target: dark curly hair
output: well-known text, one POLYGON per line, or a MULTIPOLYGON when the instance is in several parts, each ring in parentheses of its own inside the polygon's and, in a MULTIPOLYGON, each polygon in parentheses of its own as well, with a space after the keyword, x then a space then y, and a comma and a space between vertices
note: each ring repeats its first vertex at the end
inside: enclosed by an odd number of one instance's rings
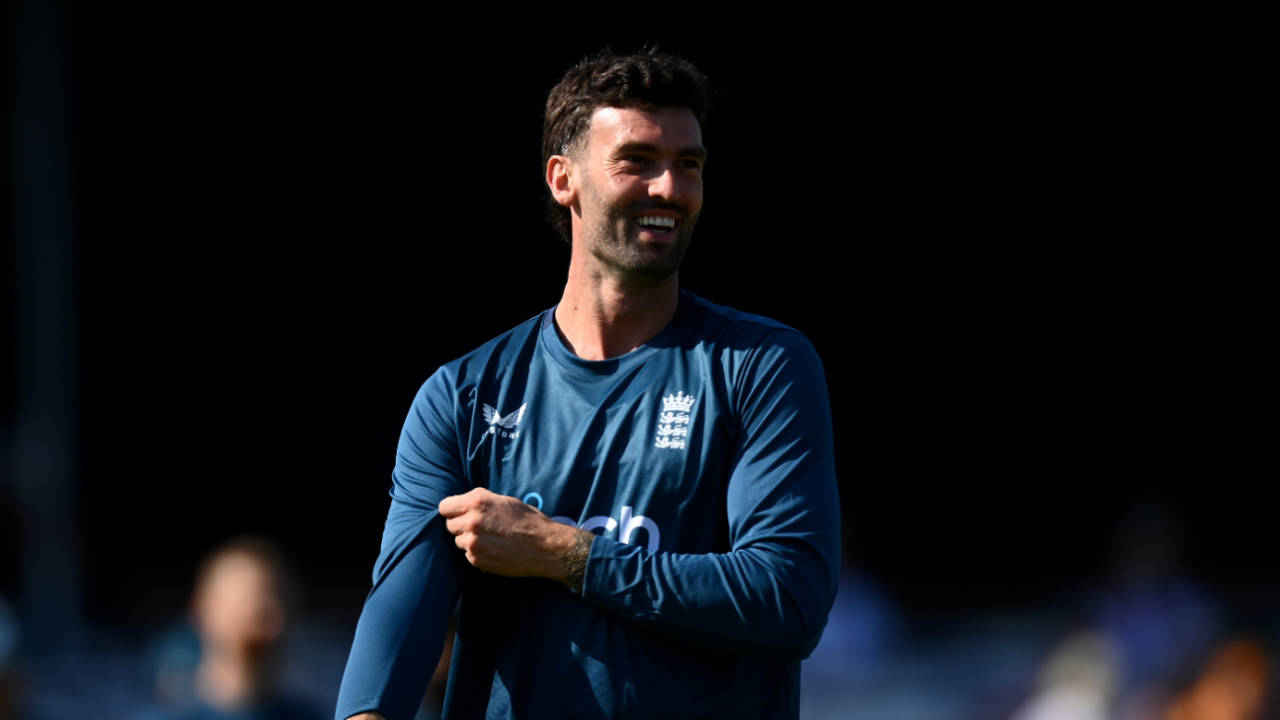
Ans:
MULTIPOLYGON (((547 96, 542 141, 542 167, 544 171, 551 156, 570 154, 578 149, 596 109, 603 107, 688 107, 703 127, 710 102, 710 89, 705 76, 688 60, 652 48, 621 56, 607 49, 582 60, 569 69, 547 96)), ((571 239, 570 210, 548 197, 547 219, 566 241, 571 239)))

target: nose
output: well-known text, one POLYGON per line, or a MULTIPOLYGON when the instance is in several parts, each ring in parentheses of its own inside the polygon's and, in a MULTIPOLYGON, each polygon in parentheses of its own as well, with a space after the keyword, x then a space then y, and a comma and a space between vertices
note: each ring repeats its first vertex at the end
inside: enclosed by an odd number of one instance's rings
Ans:
POLYGON ((674 200, 676 193, 676 181, 671 168, 663 168, 660 172, 655 175, 648 185, 649 197, 670 202, 674 200))

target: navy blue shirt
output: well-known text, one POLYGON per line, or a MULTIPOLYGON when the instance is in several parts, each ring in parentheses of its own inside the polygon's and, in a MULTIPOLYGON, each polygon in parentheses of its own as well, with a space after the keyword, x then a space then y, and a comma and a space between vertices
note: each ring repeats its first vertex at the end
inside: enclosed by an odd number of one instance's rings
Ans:
POLYGON ((685 291, 672 322, 643 347, 606 361, 584 361, 564 346, 549 310, 434 372, 417 394, 401 434, 381 550, 343 679, 336 718, 376 708, 393 720, 412 717, 442 646, 443 632, 460 593, 461 601, 444 718, 794 717, 798 714, 799 661, 813 651, 833 601, 840 562, 840 522, 829 405, 822 365, 804 335, 775 321, 715 305, 685 291), (466 562, 436 509, 439 500, 478 487, 522 499, 557 520, 596 532, 579 593, 544 578, 506 578, 480 572, 466 562))

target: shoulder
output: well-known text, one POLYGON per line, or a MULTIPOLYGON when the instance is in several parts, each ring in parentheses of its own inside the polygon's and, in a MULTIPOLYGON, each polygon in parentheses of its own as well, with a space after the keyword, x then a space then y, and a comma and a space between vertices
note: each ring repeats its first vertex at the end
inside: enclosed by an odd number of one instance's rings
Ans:
POLYGON ((513 360, 522 354, 530 353, 536 345, 539 329, 550 310, 538 314, 466 353, 440 366, 423 384, 419 392, 419 398, 439 393, 445 393, 454 397, 464 394, 487 374, 494 372, 495 368, 511 367, 513 360))
POLYGON ((828 402, 825 370, 815 348, 805 334, 793 327, 768 317, 712 303, 689 293, 688 334, 708 357, 713 376, 723 383, 726 405, 740 418, 770 418, 780 413, 784 415, 798 410, 822 406, 828 402))
POLYGON ((682 291, 682 308, 687 307, 689 320, 699 324, 704 333, 725 332, 747 334, 768 334, 774 332, 800 333, 796 329, 769 317, 714 303, 689 291, 682 291))
POLYGON ((452 447, 451 430, 465 425, 465 416, 474 408, 477 389, 496 379, 509 368, 517 365, 512 359, 522 353, 529 353, 535 347, 541 320, 547 314, 544 312, 503 333, 473 350, 438 367, 419 387, 412 401, 402 433, 420 441, 425 433, 443 447, 452 447))
POLYGON ((769 317, 713 303, 685 290, 682 296, 683 323, 686 338, 718 356, 732 367, 743 367, 763 359, 776 359, 799 355, 814 362, 818 361, 817 352, 807 336, 798 329, 769 317))

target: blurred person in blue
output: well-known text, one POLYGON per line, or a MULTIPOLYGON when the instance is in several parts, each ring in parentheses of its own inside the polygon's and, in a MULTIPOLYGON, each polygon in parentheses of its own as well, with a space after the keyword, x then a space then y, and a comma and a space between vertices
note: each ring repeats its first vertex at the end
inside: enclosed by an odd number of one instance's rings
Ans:
POLYGON ((341 686, 335 717, 408 719, 420 702, 455 600, 462 597, 443 713, 444 718, 797 718, 801 662, 818 643, 835 595, 840 561, 840 518, 828 393, 819 356, 803 333, 773 320, 714 304, 680 287, 677 274, 703 204, 703 127, 710 96, 705 77, 691 62, 654 50, 628 55, 603 52, 572 67, 549 94, 544 118, 543 163, 552 223, 571 246, 567 280, 560 303, 435 371, 414 398, 400 437, 381 549, 341 686))
POLYGON ((138 720, 316 720, 327 715, 315 703, 289 695, 279 687, 280 653, 297 586, 278 546, 265 538, 246 536, 229 540, 212 551, 199 565, 190 607, 190 620, 199 642, 197 661, 188 676, 176 681, 170 673, 157 679, 163 684, 161 702, 134 717, 138 720), (189 685, 184 689, 174 688, 184 680, 189 685))

